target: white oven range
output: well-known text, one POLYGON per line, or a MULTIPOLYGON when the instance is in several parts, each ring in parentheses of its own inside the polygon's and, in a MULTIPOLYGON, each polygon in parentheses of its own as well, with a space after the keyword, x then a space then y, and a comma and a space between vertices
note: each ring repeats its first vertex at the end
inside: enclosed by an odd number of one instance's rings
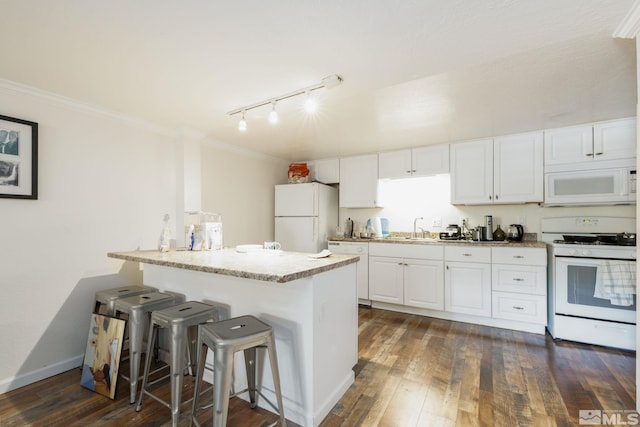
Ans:
POLYGON ((635 327, 636 321, 636 270, 635 219, 616 217, 558 217, 542 219, 542 240, 549 243, 548 307, 548 330, 553 338, 632 350, 636 349, 635 327), (621 233, 634 238, 615 239, 621 233))

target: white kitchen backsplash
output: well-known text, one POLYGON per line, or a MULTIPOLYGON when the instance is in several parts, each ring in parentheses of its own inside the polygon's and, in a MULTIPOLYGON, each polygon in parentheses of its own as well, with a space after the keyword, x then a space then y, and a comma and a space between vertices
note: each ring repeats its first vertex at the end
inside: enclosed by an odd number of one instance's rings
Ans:
POLYGON ((426 230, 440 232, 449 224, 459 224, 461 218, 468 218, 470 227, 484 224, 484 215, 492 215, 494 228, 500 224, 504 230, 511 223, 522 223, 527 233, 540 233, 541 218, 548 217, 586 215, 636 217, 636 206, 627 206, 559 207, 542 207, 535 203, 507 205, 455 206, 450 204, 450 176, 446 174, 428 177, 388 180, 380 180, 379 197, 382 208, 362 209, 340 208, 339 224, 348 218, 354 219, 356 227, 364 226, 368 218, 379 216, 390 220, 390 231, 409 232, 413 230, 413 222, 415 218, 424 217, 416 224, 426 230), (441 226, 436 225, 439 221, 441 226))

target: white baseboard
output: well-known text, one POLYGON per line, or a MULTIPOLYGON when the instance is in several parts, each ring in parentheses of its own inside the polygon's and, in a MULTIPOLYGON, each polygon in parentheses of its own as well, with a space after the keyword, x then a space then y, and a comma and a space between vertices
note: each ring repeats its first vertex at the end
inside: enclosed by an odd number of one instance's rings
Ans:
MULTIPOLYGON (((36 370, 20 374, 0 381, 0 394, 2 394, 56 375, 81 366, 84 359, 84 354, 82 354, 36 370)), ((78 384, 80 384, 80 377, 78 380, 78 384)))

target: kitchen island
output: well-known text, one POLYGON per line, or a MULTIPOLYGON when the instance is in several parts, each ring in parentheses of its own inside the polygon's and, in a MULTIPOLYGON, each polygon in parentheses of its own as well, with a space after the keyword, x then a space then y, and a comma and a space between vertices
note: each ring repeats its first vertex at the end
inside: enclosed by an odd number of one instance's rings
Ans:
MULTIPOLYGON (((112 252, 109 257, 143 264, 143 283, 161 290, 183 295, 185 299, 215 304, 229 318, 251 313, 274 327, 280 375, 286 418, 304 426, 317 426, 354 381, 353 367, 357 362, 357 316, 356 271, 357 256, 337 255, 316 259, 310 258, 309 254, 275 251, 238 252, 234 248, 217 251, 172 251, 164 253, 152 251, 112 252)), ((244 388, 246 383, 241 354, 236 354, 235 385, 238 390, 244 388)), ((263 374, 263 391, 267 397, 275 401, 269 368, 266 362, 263 374)))

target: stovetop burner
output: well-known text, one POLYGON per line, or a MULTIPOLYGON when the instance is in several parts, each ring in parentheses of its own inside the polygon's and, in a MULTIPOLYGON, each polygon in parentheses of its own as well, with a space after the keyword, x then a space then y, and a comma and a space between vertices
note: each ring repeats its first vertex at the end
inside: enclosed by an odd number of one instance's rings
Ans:
POLYGON ((635 246, 635 244, 625 244, 613 242, 605 242, 596 240, 587 242, 588 241, 575 241, 559 240, 555 240, 552 242, 558 244, 581 245, 586 245, 609 246, 635 246))
POLYGON ((586 234, 580 235, 562 235, 563 239, 561 240, 554 240, 553 243, 564 244, 587 245, 597 245, 620 246, 636 246, 636 237, 635 233, 619 233, 617 234, 596 234, 590 235, 586 234))

